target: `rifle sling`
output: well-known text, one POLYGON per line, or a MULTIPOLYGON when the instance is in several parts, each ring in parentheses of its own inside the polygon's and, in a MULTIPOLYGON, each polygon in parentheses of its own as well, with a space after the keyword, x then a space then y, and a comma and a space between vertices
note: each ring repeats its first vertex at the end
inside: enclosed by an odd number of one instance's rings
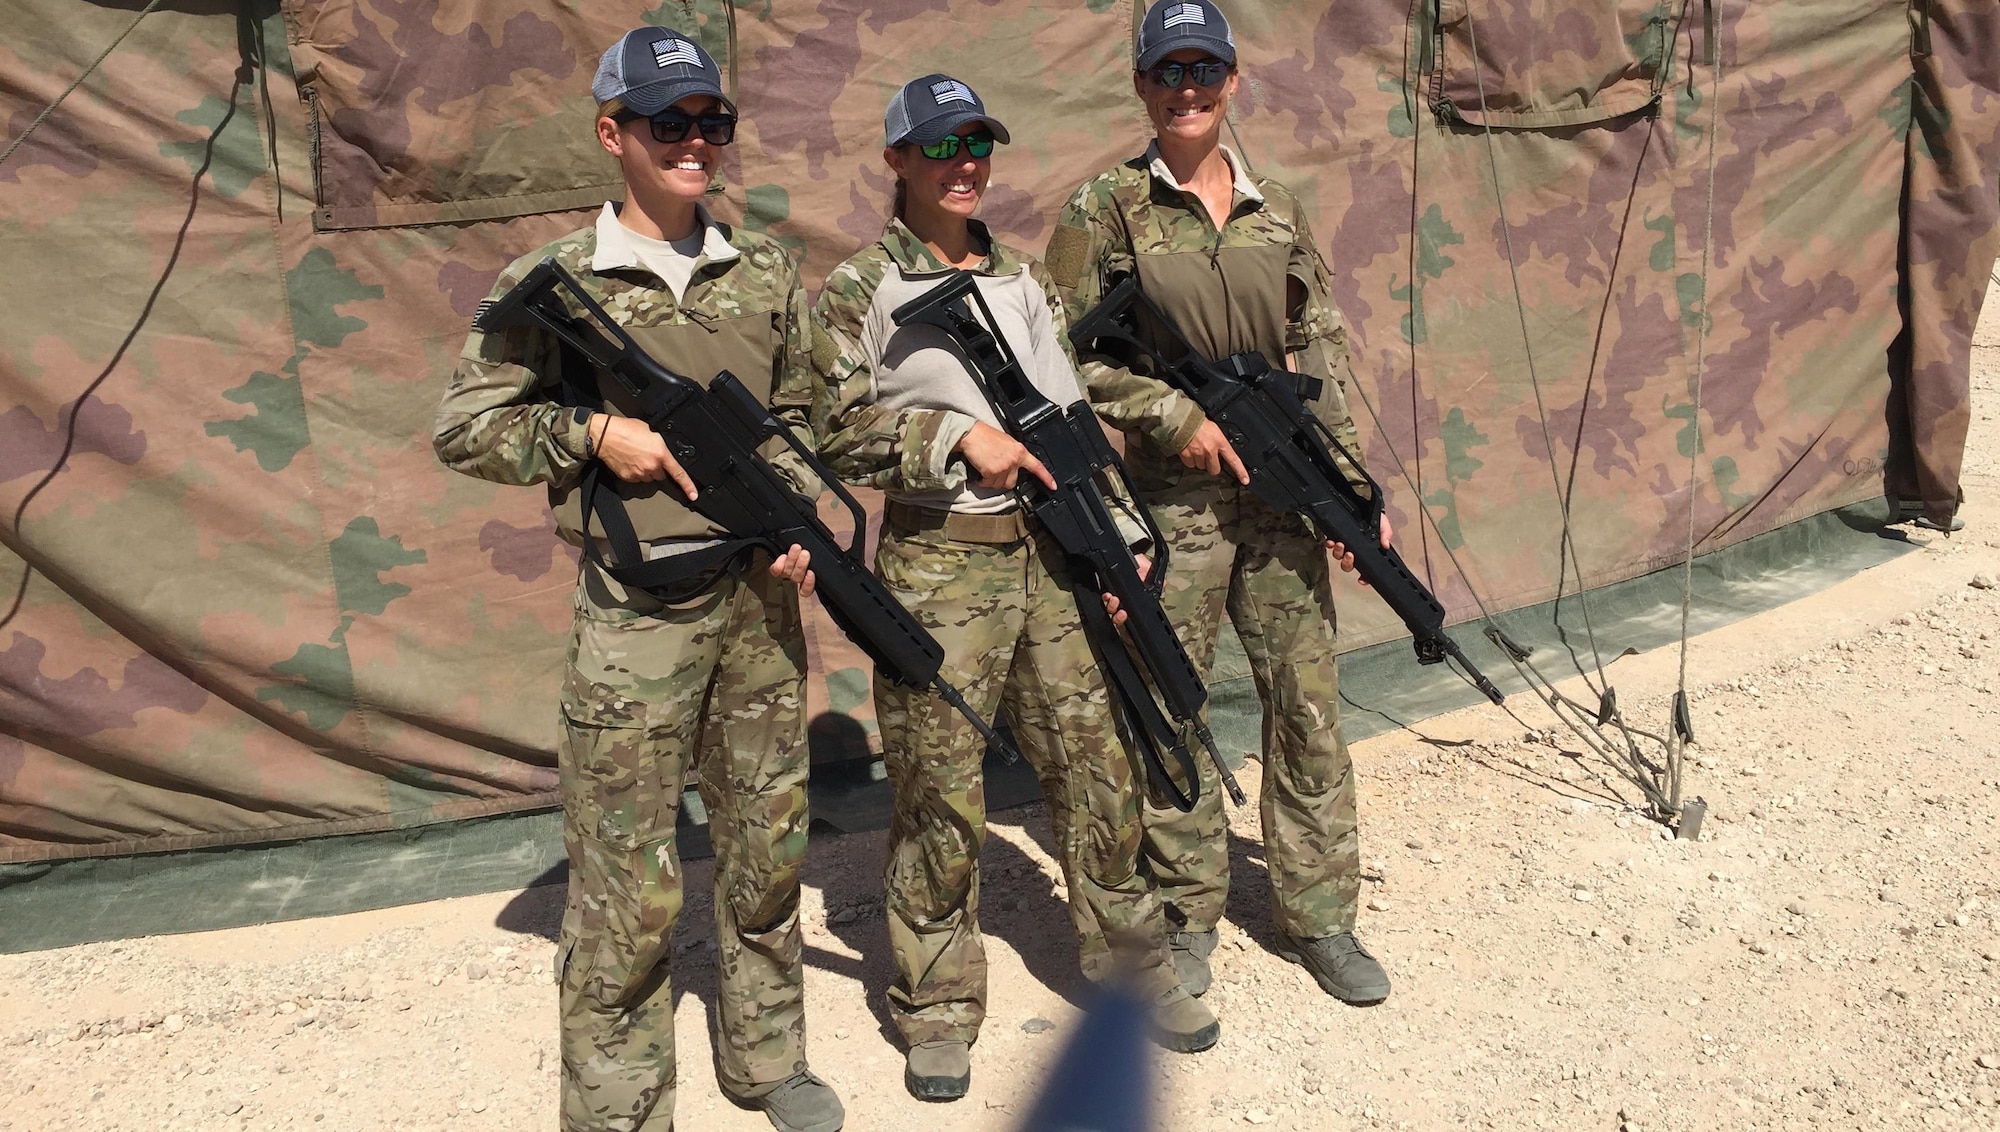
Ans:
MULTIPOLYGON (((1112 701, 1124 717, 1133 744, 1138 750, 1150 781, 1172 806, 1182 812, 1191 812, 1200 796, 1201 783, 1194 757, 1159 708, 1144 677, 1133 660, 1110 614, 1103 607, 1101 596, 1091 581, 1073 581, 1070 588, 1084 625, 1085 635, 1093 646, 1112 701), (1172 753, 1189 787, 1183 790, 1167 767, 1162 748, 1172 753)), ((1095 575, 1086 562, 1070 561, 1070 577, 1088 579, 1095 575)))
MULTIPOLYGON (((654 559, 647 559, 620 494, 602 483, 609 469, 594 457, 585 466, 581 486, 583 552, 587 559, 621 584, 644 590, 669 603, 685 602, 707 591, 726 573, 740 573, 758 542, 739 538, 725 539, 711 546, 654 559), (607 560, 590 532, 594 516, 612 552, 607 560)), ((593 382, 587 384, 585 374, 594 376, 595 368, 581 353, 562 342, 560 402, 566 406, 603 411, 603 398, 593 382)))

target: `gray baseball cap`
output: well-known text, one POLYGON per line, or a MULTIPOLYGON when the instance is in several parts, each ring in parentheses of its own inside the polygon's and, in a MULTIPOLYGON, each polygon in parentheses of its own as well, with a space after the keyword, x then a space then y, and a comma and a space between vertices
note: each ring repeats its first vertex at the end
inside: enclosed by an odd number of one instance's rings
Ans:
POLYGON ((1232 64, 1236 62, 1234 42, 1226 18, 1209 0, 1162 0, 1148 9, 1141 23, 1135 49, 1135 69, 1142 71, 1149 70, 1168 54, 1186 48, 1197 48, 1208 52, 1221 61, 1232 64))
POLYGON ((1010 142, 1006 128, 986 111, 983 103, 967 84, 942 74, 929 74, 905 84, 889 102, 885 115, 885 145, 892 147, 908 142, 924 145, 934 144, 967 123, 975 121, 985 122, 998 142, 1010 142))
POLYGON ((602 55, 592 83, 592 94, 600 105, 615 98, 640 115, 651 116, 692 95, 710 95, 722 101, 733 112, 735 108, 724 92, 721 73, 713 59, 697 43, 670 29, 650 27, 630 31, 602 55))

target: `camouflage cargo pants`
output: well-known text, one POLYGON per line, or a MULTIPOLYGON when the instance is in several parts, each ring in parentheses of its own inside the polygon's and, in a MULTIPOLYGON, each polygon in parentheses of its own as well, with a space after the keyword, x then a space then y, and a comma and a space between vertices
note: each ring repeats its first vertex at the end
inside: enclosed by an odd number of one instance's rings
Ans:
MULTIPOLYGON (((1260 812, 1276 927, 1295 936, 1313 938, 1353 930, 1360 883, 1355 788, 1350 757, 1341 734, 1330 565, 1323 543, 1296 517, 1278 514, 1247 490, 1213 476, 1188 473, 1167 489, 1144 496, 1172 546, 1162 604, 1204 679, 1211 670, 1224 609, 1245 647, 1263 709, 1263 769, 1260 812)), ((1230 864, 1224 798, 1212 764, 1204 757, 1201 797, 1191 814, 1149 803, 1145 808, 1146 850, 1164 899, 1195 930, 1213 929, 1227 904, 1230 864)))
MULTIPOLYGON (((1152 881, 1141 866, 1139 806, 1130 757, 1115 735, 1109 701, 1055 548, 1038 538, 1003 544, 968 543, 886 525, 876 561, 880 577, 944 646, 946 676, 959 683, 973 709, 989 720, 1002 704, 1046 796, 1085 975, 1098 980, 1131 968, 1140 985, 1157 993, 1175 984, 1164 954, 1165 919, 1152 881)), ((886 763, 895 794, 886 877, 887 920, 899 977, 887 994, 894 1020, 909 1044, 941 1039, 974 1040, 985 1015, 986 965, 978 924, 979 856, 985 835, 981 738, 968 722, 929 690, 900 688, 878 678, 874 688, 886 763)))
POLYGON ((670 970, 672 932, 682 904, 681 871, 675 840, 676 815, 690 764, 708 812, 716 856, 714 901, 719 943, 718 1060, 725 1086, 740 1095, 758 1095, 805 1066, 798 874, 806 844, 808 755, 801 712, 805 657, 795 589, 763 572, 768 560, 758 555, 740 580, 729 575, 694 601, 673 605, 625 588, 586 562, 577 590, 559 753, 570 880, 558 956, 562 1060, 561 1127, 572 1131, 660 1132, 671 1125, 676 1078, 670 970))

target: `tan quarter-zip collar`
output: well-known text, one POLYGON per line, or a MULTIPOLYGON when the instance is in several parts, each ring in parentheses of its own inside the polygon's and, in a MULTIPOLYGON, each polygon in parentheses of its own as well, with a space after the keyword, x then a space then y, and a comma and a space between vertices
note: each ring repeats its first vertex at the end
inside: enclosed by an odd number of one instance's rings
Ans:
MULTIPOLYGON (((598 216, 595 228, 595 244, 590 265, 592 271, 598 273, 621 270, 651 271, 643 265, 627 235, 628 231, 618 219, 616 203, 607 201, 598 216)), ((703 206, 696 203, 697 221, 703 229, 702 247, 692 273, 698 278, 706 267, 727 263, 739 259, 739 254, 703 206)))
MULTIPOLYGON (((1228 145, 1217 145, 1232 174, 1232 187, 1235 197, 1228 218, 1233 221, 1240 213, 1261 209, 1265 204, 1265 197, 1250 179, 1238 155, 1228 145), (1247 210, 1243 206, 1247 203, 1251 206, 1247 210)), ((1156 185, 1165 187, 1175 193, 1183 203, 1191 202, 1196 206, 1194 210, 1205 223, 1210 221, 1206 208, 1200 205, 1199 199, 1192 191, 1177 180, 1165 162, 1156 140, 1149 143, 1144 159, 1156 185)))

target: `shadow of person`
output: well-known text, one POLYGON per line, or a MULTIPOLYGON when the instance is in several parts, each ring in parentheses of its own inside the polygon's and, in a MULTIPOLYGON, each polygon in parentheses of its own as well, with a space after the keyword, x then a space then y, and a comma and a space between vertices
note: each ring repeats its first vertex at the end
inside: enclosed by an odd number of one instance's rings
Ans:
POLYGON ((1077 1008, 1083 1007, 1085 990, 1075 929, 1065 895, 1059 895, 1053 885, 1061 882, 1060 868, 1052 878, 1043 864, 1022 851, 1015 843, 994 833, 994 825, 1021 829, 1053 858, 1046 805, 1010 808, 999 822, 989 813, 988 832, 981 860, 981 931, 1006 942, 1018 955, 1030 976, 1077 1008))
POLYGON ((1081 970, 1076 931, 1067 902, 1070 894, 1062 868, 1046 794, 1027 758, 1011 764, 990 754, 985 763, 988 806, 988 831, 981 864, 981 930, 1006 942, 1015 950, 1030 975, 1074 1007, 1082 1008, 1089 992, 1081 970), (1020 831, 1049 859, 1047 865, 1026 853, 1013 841, 995 834, 995 827, 1020 831))
POLYGON ((515 894, 496 916, 495 926, 509 932, 537 935, 552 941, 558 940, 566 901, 566 889, 569 870, 567 860, 556 864, 535 878, 526 888, 515 894))
POLYGON ((1227 834, 1230 865, 1230 882, 1224 917, 1262 948, 1275 953, 1276 933, 1272 916, 1272 893, 1267 860, 1262 842, 1244 836, 1231 829, 1227 834))
MULTIPOLYGON (((1024 828, 1045 850, 1050 841, 1045 807, 1033 811, 1012 807, 997 816, 990 810, 979 866, 977 923, 983 938, 1002 940, 1014 950, 1031 976, 1075 1006, 1082 1005, 1083 982, 1069 913, 1042 866, 992 827, 1024 828)), ((869 834, 878 841, 862 863, 847 854, 840 865, 817 865, 809 852, 805 883, 822 891, 828 932, 863 958, 857 960, 823 949, 808 947, 808 961, 856 977, 884 1040, 901 1049, 903 1041, 888 1005, 887 994, 898 978, 889 936, 883 885, 887 840, 885 834, 869 834)), ((1001 767, 991 758, 987 762, 988 796, 1019 797, 1019 767, 1001 767)))
MULTIPOLYGON (((815 888, 821 893, 824 929, 859 958, 810 944, 813 933, 808 930, 805 962, 855 980, 884 1041, 900 1049, 901 1040, 888 1008, 886 995, 896 976, 883 910, 883 872, 885 835, 879 830, 841 836, 843 852, 838 855, 808 851, 802 874, 802 887, 815 888)), ((812 834, 814 839, 835 837, 836 831, 816 820, 812 834)))
POLYGON ((868 762, 876 757, 870 749, 867 730, 860 722, 843 712, 827 711, 814 716, 808 723, 807 736, 811 765, 815 770, 829 764, 868 762))

